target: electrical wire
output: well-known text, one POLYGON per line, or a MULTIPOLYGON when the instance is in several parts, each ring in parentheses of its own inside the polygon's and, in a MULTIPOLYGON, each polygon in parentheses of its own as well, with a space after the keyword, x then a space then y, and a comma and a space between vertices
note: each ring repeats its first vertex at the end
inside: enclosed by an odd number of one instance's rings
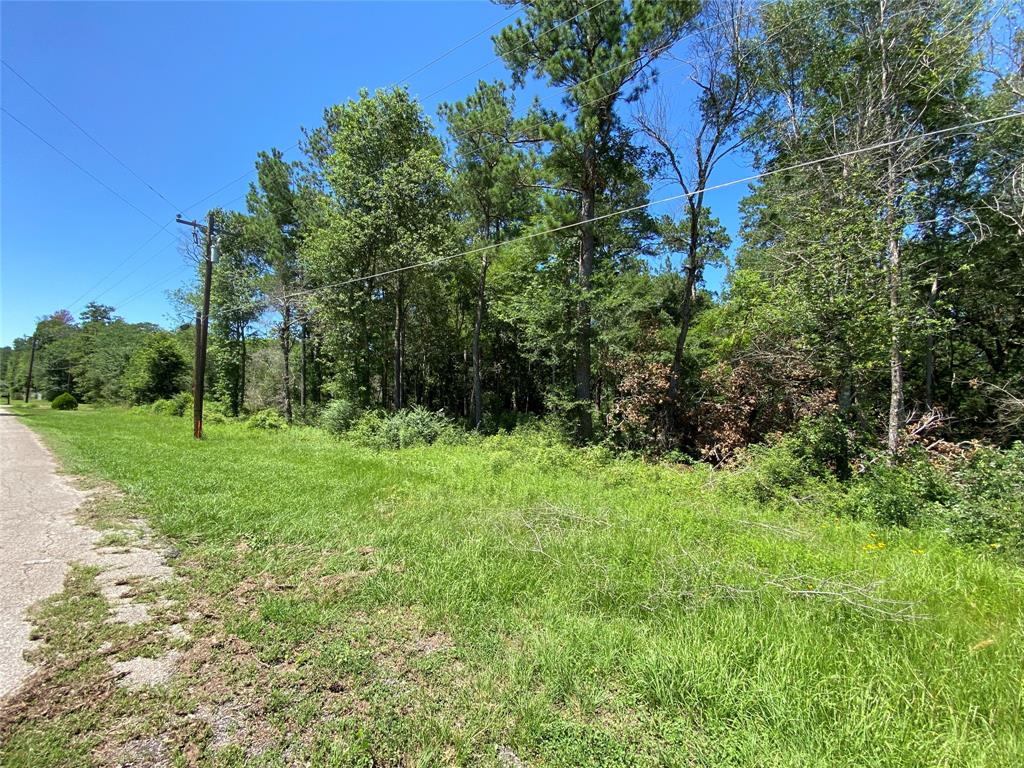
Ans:
POLYGON ((52 100, 41 91, 19 72, 6 60, 0 60, 1 64, 24 83, 28 87, 95 144, 118 163, 151 191, 173 208, 178 208, 168 198, 147 181, 131 167, 104 145, 52 100))
POLYGON ((420 67, 410 74, 403 78, 400 82, 407 82, 430 67, 439 62, 453 53, 500 24, 502 24, 518 14, 518 9, 459 43, 429 62, 420 67))
POLYGON ((42 136, 30 126, 12 113, 5 107, 0 107, 0 111, 19 124, 51 149, 73 165, 127 205, 154 224, 158 224, 159 222, 109 185, 42 136))
MULTIPOLYGON (((493 59, 433 91, 429 94, 423 97, 421 101, 426 101, 441 92, 454 85, 479 72, 494 63, 501 61, 502 55, 497 55, 493 59)), ((592 5, 585 8, 573 16, 554 25, 542 32, 538 37, 548 34, 602 5, 609 0, 599 0, 592 5)), ((530 40, 512 48, 504 53, 507 55, 528 45, 535 41, 530 40)))
MULTIPOLYGON (((686 199, 697 195, 763 179, 780 174, 915 141, 928 141, 949 134, 1000 122, 1011 119, 1024 117, 1024 112, 1015 112, 966 123, 913 136, 904 137, 780 167, 673 195, 592 217, 588 219, 522 235, 500 243, 492 243, 425 261, 399 267, 372 274, 350 278, 345 280, 287 294, 286 300, 307 296, 325 290, 362 282, 424 267, 433 266, 460 258, 496 249, 517 242, 530 240, 646 209, 652 206, 686 199)), ((223 311, 239 310, 253 305, 248 304, 223 311)), ((263 309, 270 308, 268 303, 263 309)))

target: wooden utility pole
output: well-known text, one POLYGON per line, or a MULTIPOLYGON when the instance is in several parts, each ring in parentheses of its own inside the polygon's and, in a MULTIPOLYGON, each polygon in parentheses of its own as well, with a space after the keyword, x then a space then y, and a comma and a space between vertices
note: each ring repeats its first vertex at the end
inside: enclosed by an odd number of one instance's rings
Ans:
POLYGON ((212 273, 214 258, 215 219, 212 210, 208 216, 208 222, 205 226, 194 220, 190 221, 184 219, 179 215, 176 222, 190 226, 205 233, 205 250, 202 312, 198 313, 195 331, 195 347, 193 389, 193 405, 194 439, 203 439, 203 402, 205 391, 205 372, 211 291, 212 273))
POLYGON ((33 335, 31 342, 30 360, 27 375, 25 390, 25 397, 24 399, 26 404, 29 402, 34 364, 34 360, 36 349, 36 339, 33 335))

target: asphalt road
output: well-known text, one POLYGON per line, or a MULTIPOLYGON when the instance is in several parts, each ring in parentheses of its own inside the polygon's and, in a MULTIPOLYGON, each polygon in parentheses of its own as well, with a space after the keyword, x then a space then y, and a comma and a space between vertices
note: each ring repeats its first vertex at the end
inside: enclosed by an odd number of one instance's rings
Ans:
POLYGON ((96 533, 75 523, 73 513, 85 497, 58 473, 54 460, 35 435, 7 410, 0 408, 0 700, 15 691, 33 669, 22 656, 31 645, 27 610, 36 602, 61 590, 71 562, 86 559, 91 552, 96 533))

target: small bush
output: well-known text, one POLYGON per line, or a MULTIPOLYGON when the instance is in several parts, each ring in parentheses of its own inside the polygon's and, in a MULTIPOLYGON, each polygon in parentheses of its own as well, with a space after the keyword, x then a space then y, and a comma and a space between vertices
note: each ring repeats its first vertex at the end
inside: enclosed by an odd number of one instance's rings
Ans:
POLYGON ((876 520, 884 524, 907 526, 929 523, 941 515, 942 505, 949 499, 949 487, 939 471, 932 467, 924 456, 911 454, 898 464, 890 464, 887 457, 879 456, 864 472, 860 477, 850 484, 846 497, 840 506, 839 512, 854 517, 876 520))
POLYGON ((152 413, 159 415, 182 417, 192 412, 193 398, 191 392, 181 392, 170 398, 159 399, 150 404, 149 408, 152 413))
POLYGON ((372 413, 363 415, 351 429, 349 434, 358 442, 369 447, 381 449, 397 449, 422 445, 428 445, 438 442, 449 444, 464 442, 466 434, 441 412, 433 412, 421 406, 416 406, 410 409, 384 415, 372 413))
POLYGON ((796 501, 811 499, 823 501, 841 493, 841 485, 831 473, 816 462, 794 436, 786 436, 770 444, 749 446, 739 454, 739 468, 725 475, 723 481, 728 490, 759 504, 784 504, 796 501))
POLYGON ((256 412, 250 416, 246 422, 247 427, 253 429, 282 429, 287 427, 287 423, 283 417, 274 409, 267 408, 256 412))
POLYGON ((181 392, 170 398, 171 408, 171 415, 181 417, 192 412, 194 399, 191 392, 181 392))
POLYGON ((801 420, 792 436, 794 452, 802 461, 807 470, 813 474, 820 476, 827 472, 844 481, 849 479, 851 474, 851 456, 853 448, 852 433, 838 416, 827 415, 801 420))
POLYGON ((961 543, 1004 552, 1024 559, 1024 443, 1018 442, 1005 451, 983 448, 975 452, 971 458, 953 470, 954 498, 948 505, 947 522, 951 538, 961 543))
POLYGON ((342 434, 350 430, 360 417, 360 409, 348 400, 340 398, 331 401, 322 411, 320 417, 320 425, 327 431, 334 435, 342 434))
POLYGON ((174 416, 174 402, 170 399, 159 399, 149 404, 149 410, 155 415, 174 416))
POLYGON ((65 392, 56 396, 51 402, 51 408, 58 410, 74 410, 78 408, 78 401, 69 393, 65 392))
POLYGON ((318 426, 320 425, 323 408, 318 404, 308 401, 303 405, 293 404, 292 424, 307 426, 318 426))

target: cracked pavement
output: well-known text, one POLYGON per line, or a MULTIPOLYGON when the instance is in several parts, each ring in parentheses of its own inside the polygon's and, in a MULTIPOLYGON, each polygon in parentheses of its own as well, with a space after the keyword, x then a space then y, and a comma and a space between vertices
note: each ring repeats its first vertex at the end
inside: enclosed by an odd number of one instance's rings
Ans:
POLYGON ((24 659, 24 652, 32 647, 27 611, 35 602, 61 591, 71 562, 88 560, 98 533, 75 523, 74 512, 87 495, 72 486, 68 479, 57 474, 56 463, 37 437, 9 411, 0 408, 0 700, 14 692, 34 668, 24 659))

